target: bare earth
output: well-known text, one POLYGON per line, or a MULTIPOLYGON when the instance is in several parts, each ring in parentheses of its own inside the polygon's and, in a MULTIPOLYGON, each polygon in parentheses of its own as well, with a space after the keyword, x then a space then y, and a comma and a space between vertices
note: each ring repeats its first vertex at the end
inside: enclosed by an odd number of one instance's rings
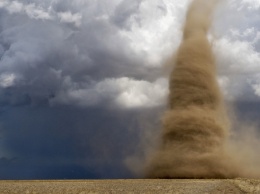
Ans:
POLYGON ((206 180, 170 179, 128 179, 122 180, 71 180, 41 181, 0 181, 0 194, 68 194, 107 193, 111 194, 116 193, 154 193, 177 194, 192 194, 196 193, 203 194, 229 194, 233 193, 237 194, 242 193, 260 193, 260 180, 244 179, 213 180, 206 180))

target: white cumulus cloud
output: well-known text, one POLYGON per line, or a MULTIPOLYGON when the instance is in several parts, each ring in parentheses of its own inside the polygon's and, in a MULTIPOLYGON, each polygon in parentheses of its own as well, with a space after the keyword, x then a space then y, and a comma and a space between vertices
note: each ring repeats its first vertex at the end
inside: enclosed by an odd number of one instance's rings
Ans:
POLYGON ((53 99, 51 101, 52 104, 69 104, 73 103, 78 105, 87 107, 90 106, 94 106, 99 103, 112 101, 116 105, 122 108, 136 108, 153 107, 161 105, 165 102, 166 97, 167 93, 167 83, 166 79, 160 78, 153 82, 149 82, 144 80, 137 80, 126 77, 114 79, 106 79, 100 82, 92 84, 90 87, 85 88, 75 84, 74 85, 68 77, 65 84, 68 89, 62 91, 53 99))

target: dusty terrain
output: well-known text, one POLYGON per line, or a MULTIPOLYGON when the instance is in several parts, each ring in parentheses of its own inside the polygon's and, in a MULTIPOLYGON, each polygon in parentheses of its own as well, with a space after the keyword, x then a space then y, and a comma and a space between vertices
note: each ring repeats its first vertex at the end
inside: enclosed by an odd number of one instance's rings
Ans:
POLYGON ((239 193, 260 193, 260 180, 240 179, 216 180, 205 180, 169 179, 127 179, 123 180, 71 180, 41 181, 33 180, 35 181, 0 181, 0 193, 3 194, 66 194, 109 193, 109 194, 116 193, 152 193, 191 194, 197 193, 204 194, 224 194, 239 193))

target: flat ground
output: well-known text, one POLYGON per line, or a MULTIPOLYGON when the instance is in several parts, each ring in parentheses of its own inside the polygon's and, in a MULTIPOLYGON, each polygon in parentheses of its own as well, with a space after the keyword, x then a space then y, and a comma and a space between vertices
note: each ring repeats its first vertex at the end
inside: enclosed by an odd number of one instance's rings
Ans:
POLYGON ((66 194, 109 193, 109 194, 118 193, 122 194, 126 193, 151 193, 174 194, 197 194, 195 193, 204 194, 229 194, 233 193, 237 194, 242 193, 260 193, 260 180, 244 179, 213 180, 206 180, 172 179, 127 179, 123 180, 71 180, 41 181, 33 180, 35 181, 0 181, 0 194, 66 194))

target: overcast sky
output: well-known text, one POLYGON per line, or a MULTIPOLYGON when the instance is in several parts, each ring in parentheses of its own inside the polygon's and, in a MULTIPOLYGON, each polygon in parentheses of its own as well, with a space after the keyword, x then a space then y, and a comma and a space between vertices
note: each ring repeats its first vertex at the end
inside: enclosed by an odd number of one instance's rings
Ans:
MULTIPOLYGON (((177 49, 182 36, 181 31, 189 0, 43 0, 0 0, 0 179, 87 178, 128 178, 140 176, 143 161, 159 128, 159 116, 165 105, 168 91, 167 70, 164 63, 177 49)), ((217 58, 218 80, 226 100, 234 103, 234 107, 241 118, 257 122, 260 108, 260 0, 225 0, 216 11, 210 37, 217 58)))

